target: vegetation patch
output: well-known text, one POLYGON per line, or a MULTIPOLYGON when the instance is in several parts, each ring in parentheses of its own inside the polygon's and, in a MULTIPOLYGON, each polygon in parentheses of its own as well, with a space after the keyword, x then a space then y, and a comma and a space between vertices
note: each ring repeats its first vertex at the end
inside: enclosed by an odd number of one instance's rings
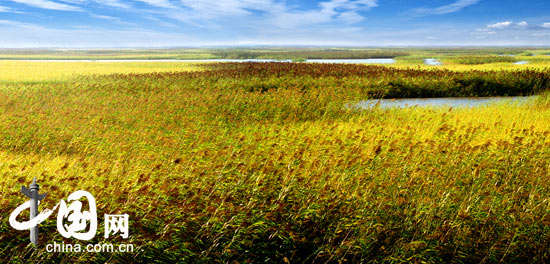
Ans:
POLYGON ((506 62, 513 63, 518 61, 516 58, 508 56, 462 56, 458 57, 452 57, 448 58, 449 61, 460 64, 471 65, 481 64, 496 63, 502 63, 506 62))
MULTIPOLYGON (((107 262, 254 263, 267 262, 290 263, 317 262, 328 263, 347 262, 544 263, 549 261, 550 239, 550 108, 533 105, 498 105, 475 108, 452 109, 444 108, 374 109, 361 111, 344 106, 351 101, 375 97, 493 95, 542 93, 548 86, 548 72, 535 70, 457 72, 441 69, 401 69, 377 66, 329 64, 262 63, 216 64, 194 72, 153 72, 78 76, 66 81, 38 83, 0 83, 0 228, 0 262, 103 263, 107 262), (14 231, 6 221, 12 211, 27 199, 20 193, 21 185, 27 185, 38 176, 41 190, 49 193, 40 208, 50 208, 76 190, 87 190, 96 197, 99 212, 117 212, 130 214, 130 238, 123 241, 137 246, 133 253, 94 254, 76 253, 59 254, 47 253, 42 246, 35 250, 28 246, 28 232, 14 231)), ((63 240, 51 219, 40 226, 41 243, 63 240)), ((99 235, 88 243, 107 242, 99 235)))

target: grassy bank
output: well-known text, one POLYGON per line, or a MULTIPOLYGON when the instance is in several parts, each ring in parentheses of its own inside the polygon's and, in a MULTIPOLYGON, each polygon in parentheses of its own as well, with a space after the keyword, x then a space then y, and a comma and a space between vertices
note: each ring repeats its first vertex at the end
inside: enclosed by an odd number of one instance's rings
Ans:
POLYGON ((194 71, 201 70, 200 63, 180 62, 80 62, 76 61, 66 62, 44 61, 0 61, 0 83, 10 83, 14 84, 29 83, 35 83, 37 84, 49 82, 68 82, 79 76, 104 75, 114 73, 142 73, 163 72, 186 71, 194 71))
POLYGON ((340 93, 338 103, 342 103, 347 100, 371 98, 403 98, 436 97, 502 96, 510 96, 531 95, 539 93, 550 88, 550 72, 546 70, 535 70, 531 69, 506 71, 497 70, 481 71, 476 70, 464 71, 453 71, 445 69, 431 68, 420 69, 362 65, 329 64, 274 63, 268 64, 246 63, 224 64, 213 65, 215 71, 197 73, 192 77, 181 77, 189 78, 191 82, 205 78, 216 79, 218 87, 229 90, 243 90, 251 92, 258 92, 298 90, 302 92, 323 92, 340 93))
MULTIPOLYGON (((457 263, 544 262, 550 259, 550 195, 550 109, 543 104, 519 106, 499 105, 468 109, 422 109, 358 111, 343 107, 346 103, 380 94, 422 90, 432 93, 447 93, 459 91, 486 93, 487 83, 506 88, 489 90, 497 94, 533 94, 548 88, 548 73, 543 71, 492 72, 403 69, 354 65, 260 64, 217 64, 196 72, 176 72, 79 76, 53 83, 5 83, 0 85, 0 195, 0 261, 27 262, 233 262, 453 262, 457 263), (38 177, 43 191, 51 193, 40 207, 49 208, 75 190, 87 190, 96 197, 99 213, 129 213, 131 238, 104 241, 100 232, 90 243, 109 242, 132 243, 138 248, 134 253, 92 254, 53 254, 27 247, 28 233, 12 230, 7 221, 9 214, 24 201, 20 186, 29 184, 33 177, 38 177)), ((53 217, 41 226, 41 240, 45 243, 66 241, 57 233, 53 217)))

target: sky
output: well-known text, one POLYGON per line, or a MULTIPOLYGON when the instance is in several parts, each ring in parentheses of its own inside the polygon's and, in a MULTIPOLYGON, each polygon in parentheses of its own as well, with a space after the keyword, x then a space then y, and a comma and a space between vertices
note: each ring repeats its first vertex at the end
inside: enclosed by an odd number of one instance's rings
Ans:
POLYGON ((61 48, 154 47, 252 46, 257 45, 290 46, 524 46, 528 45, 541 46, 550 46, 550 0, 425 0, 409 1, 387 0, 327 0, 317 1, 295 0, 0 0, 0 48, 56 47, 61 48))

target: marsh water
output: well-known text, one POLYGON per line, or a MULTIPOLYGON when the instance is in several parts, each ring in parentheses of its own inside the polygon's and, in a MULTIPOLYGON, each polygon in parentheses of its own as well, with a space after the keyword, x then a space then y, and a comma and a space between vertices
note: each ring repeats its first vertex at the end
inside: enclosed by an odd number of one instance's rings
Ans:
POLYGON ((435 66, 439 66, 443 64, 437 59, 429 58, 428 59, 424 59, 424 64, 429 65, 435 66))
POLYGON ((384 108, 384 109, 391 108, 429 107, 451 107, 455 108, 474 107, 485 106, 493 104, 505 103, 512 104, 523 104, 528 103, 534 100, 534 96, 516 96, 512 97, 477 97, 445 98, 421 98, 399 99, 375 99, 358 102, 357 107, 364 109, 369 109, 377 107, 384 108))
MULTIPOLYGON (((31 59, 29 60, 20 60, 23 61, 38 61, 61 62, 292 62, 292 60, 259 59, 190 59, 186 60, 180 59, 119 59, 107 60, 101 59, 97 60, 81 59, 63 59, 41 60, 35 60, 31 59)), ((356 64, 392 64, 396 63, 396 59, 386 58, 375 58, 371 59, 307 59, 303 62, 310 63, 333 63, 356 64)), ((440 60, 432 58, 423 59, 425 65, 440 66, 444 64, 440 60)), ((513 64, 517 65, 522 64, 528 64, 528 61, 519 61, 513 64)))

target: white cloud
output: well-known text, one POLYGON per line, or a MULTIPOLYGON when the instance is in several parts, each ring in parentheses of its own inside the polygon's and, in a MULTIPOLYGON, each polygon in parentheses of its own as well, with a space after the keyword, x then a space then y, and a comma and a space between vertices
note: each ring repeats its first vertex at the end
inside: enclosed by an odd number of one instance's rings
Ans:
POLYGON ((280 8, 280 4, 270 0, 224 0, 220 1, 202 0, 180 0, 181 4, 195 12, 197 17, 203 16, 208 18, 217 17, 221 17, 231 15, 244 15, 251 14, 249 10, 268 11, 280 8))
POLYGON ((272 21, 275 26, 288 29, 307 25, 338 22, 346 24, 353 24, 361 21, 365 18, 357 12, 360 11, 369 9, 377 6, 377 0, 358 0, 354 1, 350 0, 333 0, 326 2, 321 2, 319 5, 320 8, 316 10, 300 11, 296 11, 286 8, 275 14, 274 12, 272 21))
MULTIPOLYGON (((340 25, 347 26, 359 23, 365 19, 361 12, 377 6, 377 0, 325 0, 318 3, 317 7, 304 10, 288 5, 286 0, 220 0, 216 1, 208 0, 135 0, 131 1, 115 0, 10 0, 15 2, 39 8, 69 11, 84 11, 89 5, 96 4, 121 8, 143 13, 147 16, 165 17, 200 27, 221 28, 227 27, 228 18, 232 20, 231 27, 251 28, 256 29, 266 27, 290 30, 295 28, 323 24, 340 25), (142 3, 148 6, 142 6, 136 10, 137 3, 142 3)), ((93 17, 101 19, 116 20, 111 17, 101 15, 89 14, 93 17)))
POLYGON ((156 17, 152 16, 145 16, 144 18, 155 22, 159 25, 166 27, 177 28, 177 25, 162 20, 156 17))
POLYGON ((377 6, 377 0, 331 0, 320 2, 316 8, 305 10, 298 10, 293 7, 286 5, 284 1, 270 0, 224 0, 220 1, 202 0, 178 0, 182 7, 163 14, 167 17, 199 27, 222 28, 226 27, 225 23, 230 19, 233 21, 230 25, 237 27, 260 30, 265 31, 267 27, 271 29, 298 30, 303 26, 326 25, 349 25, 361 22, 365 18, 359 13, 373 7, 377 6))
POLYGON ((514 24, 512 21, 507 21, 503 22, 500 22, 493 24, 488 25, 487 28, 501 29, 510 27, 511 26, 514 24))
MULTIPOLYGON (((114 17, 105 15, 101 15, 92 13, 89 13, 90 16, 94 18, 111 21, 121 25, 128 26, 136 26, 136 24, 127 22, 118 17, 114 17)), ((74 25, 73 27, 75 27, 74 25)))
POLYGON ((375 0, 354 0, 356 1, 350 0, 330 0, 332 1, 325 2, 321 2, 319 5, 323 7, 323 9, 327 9, 331 10, 338 9, 345 9, 352 10, 363 9, 367 9, 378 6, 377 5, 377 1, 375 0))
POLYGON ((21 23, 13 21, 7 20, 0 20, 0 25, 7 25, 14 26, 21 25, 21 23))
MULTIPOLYGON (((154 13, 182 22, 190 24, 196 27, 200 27, 223 28, 218 23, 220 19, 243 19, 241 25, 244 27, 262 23, 266 20, 266 18, 252 17, 256 15, 253 10, 262 15, 275 13, 279 10, 284 10, 285 6, 283 2, 275 2, 275 0, 223 0, 219 1, 203 0, 179 0, 180 7, 176 9, 171 9, 161 13, 157 12, 154 13)), ((236 24, 234 20, 232 24, 236 24)))
POLYGON ((10 12, 8 13, 19 14, 27 14, 24 12, 20 12, 22 11, 15 10, 9 7, 1 6, 0 7, 0 13, 6 13, 10 12))
POLYGON ((75 5, 80 5, 85 4, 91 2, 107 6, 122 8, 130 8, 131 6, 127 4, 120 2, 120 0, 60 0, 63 2, 75 5))
POLYGON ((355 24, 360 22, 364 20, 365 18, 357 13, 358 12, 350 11, 346 11, 348 12, 343 12, 338 15, 337 18, 340 22, 341 21, 346 24, 355 24))
POLYGON ((14 28, 18 28, 19 30, 23 29, 34 28, 37 26, 33 24, 24 23, 16 21, 6 20, 0 20, 0 25, 3 25, 7 27, 14 28))
POLYGON ((119 19, 119 18, 103 15, 99 15, 91 13, 89 15, 92 17, 100 19, 115 21, 118 21, 119 19))
POLYGON ((71 4, 82 4, 86 2, 86 0, 61 0, 59 1, 71 4))
POLYGON ((0 48, 19 47, 23 48, 42 47, 61 47, 68 46, 76 48, 83 47, 96 47, 101 48, 124 47, 142 47, 149 46, 153 47, 180 46, 198 46, 206 44, 198 39, 187 36, 183 34, 163 33, 144 30, 112 30, 81 28, 82 29, 53 29, 34 24, 27 24, 14 21, 4 20, 0 20, 0 25, 6 25, 0 28, 0 35, 5 36, 10 36, 10 39, 4 39, 0 44, 0 48))
POLYGON ((67 11, 81 11, 83 10, 78 7, 74 6, 55 2, 46 0, 11 0, 11 1, 31 6, 38 8, 54 10, 67 11))
POLYGON ((522 22, 519 22, 515 25, 522 27, 527 27, 528 25, 529 24, 525 21, 520 21, 522 22))
POLYGON ((496 31, 485 29, 477 29, 473 32, 470 33, 473 35, 493 35, 497 33, 496 31))
POLYGON ((10 12, 11 10, 11 8, 2 6, 0 6, 0 12, 10 12))
POLYGON ((94 2, 104 5, 109 6, 123 8, 130 8, 131 6, 127 4, 123 3, 118 0, 95 0, 94 2))
POLYGON ((469 6, 473 5, 477 3, 482 0, 458 0, 450 4, 434 8, 417 8, 413 10, 413 14, 418 15, 439 15, 457 12, 469 6))
POLYGON ((152 6, 164 8, 177 8, 168 0, 136 0, 147 4, 148 4, 152 6))
MULTIPOLYGON (((0 20, 0 36, 6 36, 0 42, 0 46, 11 47, 59 47, 63 46, 80 47, 178 46, 227 45, 347 45, 508 45, 550 43, 550 37, 543 28, 550 28, 550 22, 534 24, 523 21, 504 21, 488 25, 476 30, 455 25, 439 25, 418 29, 406 30, 415 25, 403 25, 404 30, 383 32, 375 28, 366 29, 360 22, 365 20, 367 11, 377 6, 378 0, 316 0, 317 5, 308 8, 298 5, 292 5, 290 0, 31 0, 11 0, 26 5, 49 9, 75 11, 88 11, 87 16, 108 21, 107 23, 95 23, 76 25, 58 24, 59 28, 6 20, 0 20), (143 30, 146 23, 163 25, 156 30, 143 30), (94 28, 112 24, 114 29, 94 28), (194 26, 183 26, 174 20, 182 21, 194 26), (142 19, 136 24, 127 23, 122 19, 132 21, 142 19), (192 37, 181 32, 191 32, 197 37, 192 37), (196 27, 207 27, 201 33, 196 27), (116 27, 117 23, 128 27, 116 27)), ((480 0, 439 0, 434 2, 444 3, 431 8, 415 9, 417 15, 438 15, 457 12, 468 6, 477 4, 480 0)), ((0 7, 0 12, 12 12, 17 6, 4 8, 0 7)), ((51 19, 44 14, 43 19, 51 19)), ((151 28, 155 25, 149 25, 144 28, 151 28)))
POLYGON ((94 29, 93 27, 74 27, 70 29, 59 29, 7 20, 0 20, 0 36, 8 36, 0 41, 0 48, 19 47, 19 48, 46 47, 95 48, 130 47, 166 47, 255 45, 311 45, 332 46, 336 45, 355 46, 382 46, 386 45, 397 46, 420 45, 450 45, 454 46, 467 45, 485 46, 522 45, 544 45, 550 42, 550 35, 541 34, 533 35, 533 31, 526 30, 508 31, 507 30, 492 34, 490 29, 484 28, 480 29, 486 35, 470 35, 468 30, 445 26, 408 30, 380 32, 365 32, 361 27, 345 27, 329 24, 301 30, 282 30, 274 28, 267 28, 259 32, 250 32, 245 35, 236 35, 225 38, 221 38, 215 34, 194 37, 174 31, 168 32, 158 32, 139 29, 117 30, 94 29), (426 38, 426 36, 437 36, 434 38, 426 38))
POLYGON ((487 25, 487 28, 492 29, 504 29, 513 27, 514 28, 526 28, 528 27, 528 23, 525 21, 518 22, 516 23, 512 21, 503 21, 505 22, 500 22, 492 24, 487 25))

